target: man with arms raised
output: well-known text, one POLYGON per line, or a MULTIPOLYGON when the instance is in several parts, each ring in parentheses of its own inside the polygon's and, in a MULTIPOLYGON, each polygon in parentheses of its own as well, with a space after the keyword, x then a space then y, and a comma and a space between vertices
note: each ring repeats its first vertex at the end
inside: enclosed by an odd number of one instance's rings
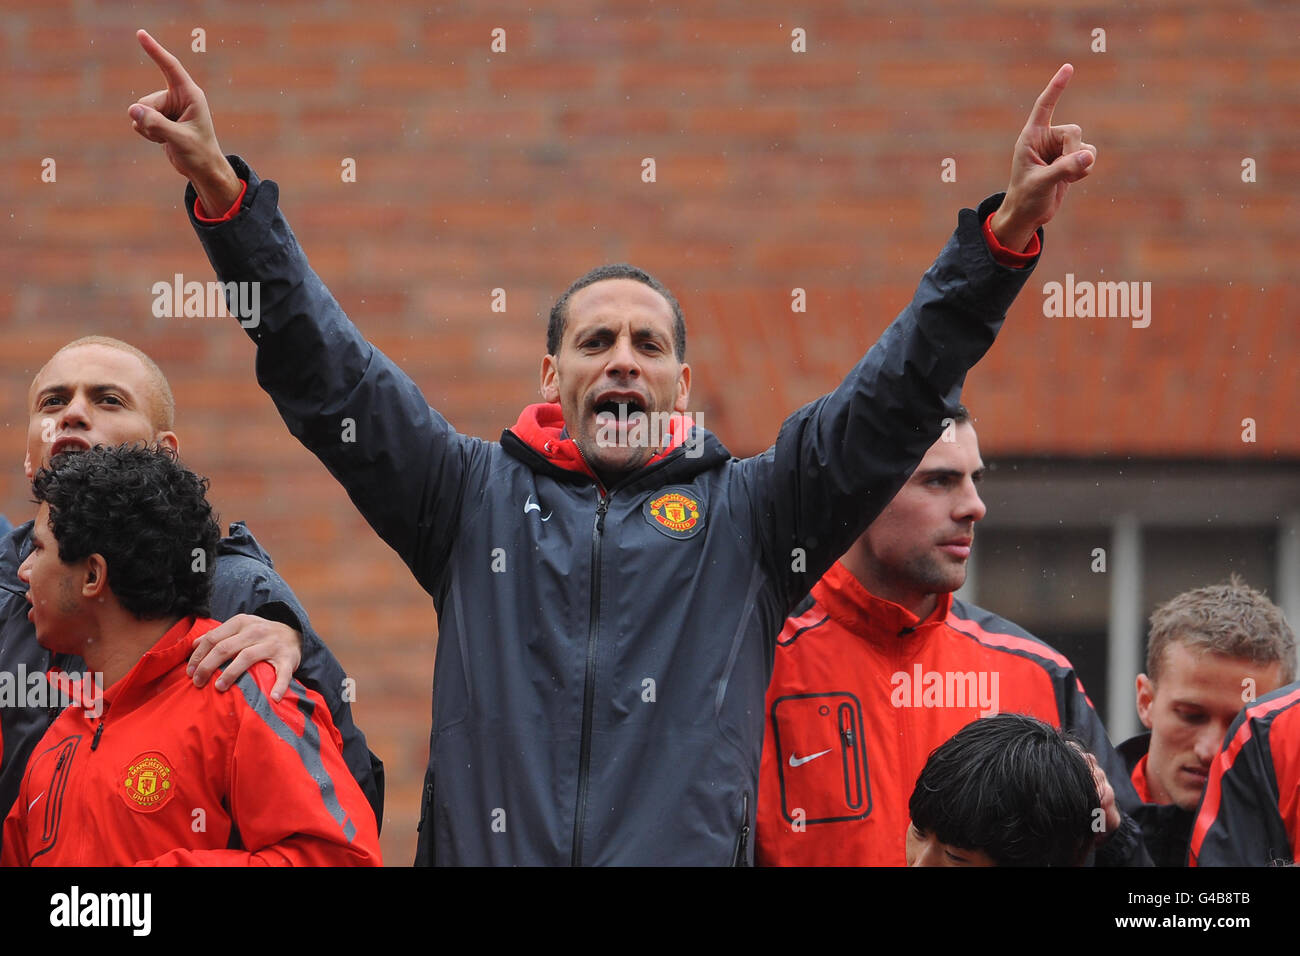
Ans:
POLYGON ((691 383, 681 311, 663 284, 630 265, 594 270, 573 283, 553 308, 540 382, 545 403, 527 408, 498 444, 461 435, 429 405, 409 378, 360 334, 309 266, 278 206, 278 187, 220 151, 203 94, 178 61, 142 31, 138 37, 169 85, 128 108, 136 132, 165 146, 171 164, 190 181, 185 206, 221 282, 261 282, 262 320, 246 330, 258 346, 257 375, 292 432, 322 459, 378 534, 396 550, 434 600, 439 619, 432 734, 417 862, 494 864, 721 864, 749 862, 762 733, 761 709, 774 637, 790 608, 892 495, 939 433, 947 400, 991 342, 1041 245, 1037 228, 1054 217, 1068 184, 1083 177, 1095 159, 1076 126, 1051 126, 1051 113, 1072 72, 1064 66, 1041 96, 1017 145, 1008 194, 961 213, 957 230, 903 313, 834 392, 790 416, 767 453, 738 461, 709 433, 686 422, 691 383), (660 445, 632 441, 633 418, 676 414, 660 445), (345 419, 356 423, 354 441, 341 441, 345 419))
POLYGON ((1059 652, 1005 619, 952 596, 964 582, 976 524, 987 512, 976 488, 984 473, 976 432, 964 407, 956 408, 944 433, 883 512, 814 587, 786 624, 777 642, 773 676, 768 692, 758 827, 758 861, 768 865, 904 865, 909 798, 929 754, 971 721, 1002 712, 1027 715, 1071 732, 1085 745, 1106 816, 1098 819, 1099 864, 1146 864, 1136 825, 1114 805, 1131 813, 1139 802, 1071 663, 1059 652))
MULTIPOLYGON (((310 626, 294 594, 273 569, 269 557, 241 522, 217 546, 212 595, 213 614, 227 622, 198 639, 191 662, 195 684, 201 686, 215 674, 218 690, 225 690, 256 660, 270 660, 278 673, 273 696, 282 696, 293 676, 323 695, 343 736, 348 765, 379 819, 382 815, 383 766, 366 747, 365 737, 352 720, 350 705, 342 699, 344 671, 310 626), (229 660, 223 675, 216 668, 229 660)), ((77 453, 95 446, 139 442, 177 452, 180 446, 171 388, 157 364, 139 349, 113 338, 93 336, 73 341, 57 351, 34 378, 28 397, 29 426, 24 470, 29 479, 57 453, 77 453)), ((37 641, 28 615, 27 588, 16 573, 32 547, 32 522, 27 522, 0 541, 0 671, 10 674, 42 675, 52 664, 69 675, 83 672, 82 661, 51 656, 37 641)), ((32 748, 46 731, 57 711, 28 698, 21 687, 18 698, 0 707, 3 730, 3 752, 0 767, 0 811, 8 813, 32 748)))

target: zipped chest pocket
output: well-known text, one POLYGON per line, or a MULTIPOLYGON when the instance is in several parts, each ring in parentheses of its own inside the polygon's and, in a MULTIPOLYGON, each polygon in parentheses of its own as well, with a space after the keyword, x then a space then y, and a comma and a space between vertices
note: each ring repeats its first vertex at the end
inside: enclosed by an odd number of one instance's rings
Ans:
POLYGON ((860 701, 848 691, 827 693, 794 695, 778 698, 772 705, 770 729, 774 739, 783 818, 792 825, 800 826, 862 819, 869 815, 872 807, 860 701))

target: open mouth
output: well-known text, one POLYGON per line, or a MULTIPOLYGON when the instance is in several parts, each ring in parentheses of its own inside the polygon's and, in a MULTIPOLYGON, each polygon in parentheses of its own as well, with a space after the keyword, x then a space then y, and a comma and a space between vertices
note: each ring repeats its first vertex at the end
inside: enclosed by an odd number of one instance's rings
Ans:
POLYGON ((51 447, 51 458, 62 453, 71 451, 76 452, 88 450, 91 446, 84 438, 73 436, 64 436, 57 439, 51 447))
POLYGON ((594 410, 598 423, 611 418, 619 422, 629 421, 633 415, 645 413, 646 409, 644 404, 638 397, 609 397, 597 402, 594 406, 594 410))

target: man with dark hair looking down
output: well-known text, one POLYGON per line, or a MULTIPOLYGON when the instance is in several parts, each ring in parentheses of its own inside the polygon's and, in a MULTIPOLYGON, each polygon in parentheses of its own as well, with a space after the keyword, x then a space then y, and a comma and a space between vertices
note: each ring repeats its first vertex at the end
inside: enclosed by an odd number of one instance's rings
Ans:
POLYGON ((164 147, 169 161, 189 182, 185 207, 221 282, 260 282, 262 314, 246 331, 258 346, 257 375, 292 432, 322 460, 378 534, 401 556, 434 601, 439 618, 432 734, 416 862, 423 864, 749 864, 762 730, 761 710, 775 636, 790 608, 886 503, 938 435, 948 403, 992 340, 1041 247, 1040 227, 1054 216, 1070 183, 1085 177, 1096 157, 1077 126, 1051 126, 1052 111, 1073 72, 1066 64, 1041 94, 1015 147, 1009 191, 960 214, 958 229, 902 314, 834 392, 790 416, 768 452, 742 461, 688 419, 691 378, 677 312, 656 282, 630 274, 581 279, 558 306, 541 366, 542 404, 528 407, 497 444, 461 435, 430 406, 410 379, 361 335, 309 266, 278 206, 279 188, 218 147, 205 96, 176 59, 142 30, 137 36, 168 84, 128 108, 134 130, 164 147), (631 439, 643 416, 664 415, 674 423, 659 443, 631 439), (343 420, 356 422, 355 440, 341 441, 343 420))
POLYGON ((909 799, 910 818, 906 835, 906 862, 909 867, 966 867, 971 866, 1068 867, 1081 866, 1094 842, 1093 822, 1103 812, 1092 769, 1077 741, 1041 720, 1018 714, 1001 714, 973 721, 930 753, 909 799))

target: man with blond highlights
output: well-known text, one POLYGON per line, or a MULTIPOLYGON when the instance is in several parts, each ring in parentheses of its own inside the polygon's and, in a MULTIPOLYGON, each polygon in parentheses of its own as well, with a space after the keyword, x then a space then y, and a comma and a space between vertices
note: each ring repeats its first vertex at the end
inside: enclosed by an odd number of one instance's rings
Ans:
POLYGON ((1228 729, 1243 707, 1295 678, 1295 637, 1278 607, 1236 575, 1227 583, 1189 590, 1160 605, 1151 615, 1146 670, 1135 679, 1138 716, 1149 732, 1127 740, 1118 747, 1143 804, 1136 813, 1151 855, 1157 866, 1183 866, 1195 812, 1203 797, 1212 762, 1222 746, 1228 729))

